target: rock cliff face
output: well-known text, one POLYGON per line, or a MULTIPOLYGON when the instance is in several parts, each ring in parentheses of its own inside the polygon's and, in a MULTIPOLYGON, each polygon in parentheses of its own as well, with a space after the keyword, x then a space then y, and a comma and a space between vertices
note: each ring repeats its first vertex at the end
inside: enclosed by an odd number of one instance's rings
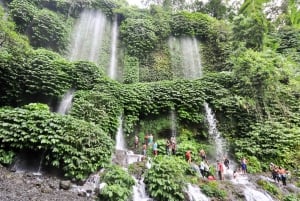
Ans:
POLYGON ((57 178, 40 175, 35 175, 31 173, 21 173, 11 172, 4 167, 0 167, 0 200, 3 201, 65 201, 70 201, 68 200, 77 201, 86 201, 95 200, 91 197, 85 197, 78 195, 78 192, 73 192, 70 190, 63 190, 60 186, 61 180, 57 178))

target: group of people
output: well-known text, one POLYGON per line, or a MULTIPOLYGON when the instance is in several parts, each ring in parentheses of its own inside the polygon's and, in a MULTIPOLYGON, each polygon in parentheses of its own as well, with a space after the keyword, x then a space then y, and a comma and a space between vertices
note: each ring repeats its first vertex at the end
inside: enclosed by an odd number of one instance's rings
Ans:
POLYGON ((278 166, 272 163, 270 163, 270 170, 272 174, 272 176, 274 180, 276 183, 280 183, 280 180, 285 187, 286 185, 287 176, 289 175, 289 174, 288 170, 287 170, 280 166, 278 166))
POLYGON ((168 155, 172 155, 170 154, 175 155, 176 153, 176 140, 175 136, 170 137, 172 138, 166 140, 166 144, 165 146, 166 150, 166 154, 168 155))
MULTIPOLYGON (((143 156, 145 156, 146 158, 147 153, 147 149, 150 145, 151 147, 152 145, 153 155, 156 156, 158 155, 158 146, 157 142, 154 142, 153 137, 153 135, 151 134, 146 134, 144 140, 144 142, 142 146, 142 152, 143 156)), ((135 150, 137 150, 139 145, 139 139, 137 135, 135 135, 134 142, 135 150)))

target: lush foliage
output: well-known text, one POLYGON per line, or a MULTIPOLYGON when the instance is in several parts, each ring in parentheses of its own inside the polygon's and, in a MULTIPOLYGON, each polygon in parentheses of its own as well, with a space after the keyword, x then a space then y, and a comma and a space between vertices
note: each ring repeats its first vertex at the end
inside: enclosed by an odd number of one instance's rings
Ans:
POLYGON ((34 17, 30 27, 29 26, 28 32, 31 43, 34 47, 42 47, 51 49, 55 51, 61 52, 66 49, 68 42, 67 38, 69 33, 68 25, 68 21, 67 21, 61 16, 53 12, 46 9, 43 9, 38 12, 34 17))
POLYGON ((99 92, 95 91, 76 91, 73 101, 72 108, 69 114, 74 117, 80 119, 97 124, 107 133, 108 133, 113 137, 116 132, 117 128, 119 125, 118 118, 121 114, 120 104, 117 99, 113 94, 103 92, 99 92))
POLYGON ((264 189, 272 194, 272 195, 277 196, 279 194, 279 190, 277 186, 267 181, 263 180, 258 180, 257 183, 259 185, 264 189))
POLYGON ((127 174, 129 173, 125 171, 124 170, 117 166, 109 166, 101 176, 101 182, 107 183, 106 184, 106 186, 101 191, 99 195, 100 200, 109 201, 127 201, 131 195, 132 191, 132 188, 135 183, 135 182, 131 175, 127 174))
POLYGON ((222 200, 223 199, 226 197, 226 191, 222 190, 219 189, 219 186, 217 182, 213 181, 214 182, 208 182, 202 185, 201 186, 201 191, 205 194, 210 197, 215 197, 222 200))
POLYGON ((151 168, 146 173, 145 178, 145 182, 147 186, 147 191, 149 192, 150 196, 157 200, 164 201, 180 201, 184 199, 183 191, 185 184, 185 173, 188 171, 189 167, 186 162, 178 158, 165 156, 166 157, 158 157, 154 160, 151 168))
POLYGON ((45 161, 53 166, 61 168, 65 173, 66 176, 75 178, 79 180, 87 177, 90 173, 95 171, 99 168, 104 166, 110 159, 112 148, 112 140, 108 137, 106 133, 93 124, 75 119, 69 116, 63 116, 56 114, 50 113, 48 106, 40 104, 32 104, 19 108, 12 109, 3 107, 0 111, 0 140, 2 149, 9 149, 17 152, 26 149, 38 151, 43 149, 46 153, 45 161))

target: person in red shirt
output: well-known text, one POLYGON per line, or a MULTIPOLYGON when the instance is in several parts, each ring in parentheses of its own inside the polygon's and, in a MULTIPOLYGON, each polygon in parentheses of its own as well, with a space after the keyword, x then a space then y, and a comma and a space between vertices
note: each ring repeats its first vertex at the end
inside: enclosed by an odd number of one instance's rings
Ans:
POLYGON ((185 154, 186 159, 189 164, 191 163, 191 152, 189 149, 185 154))

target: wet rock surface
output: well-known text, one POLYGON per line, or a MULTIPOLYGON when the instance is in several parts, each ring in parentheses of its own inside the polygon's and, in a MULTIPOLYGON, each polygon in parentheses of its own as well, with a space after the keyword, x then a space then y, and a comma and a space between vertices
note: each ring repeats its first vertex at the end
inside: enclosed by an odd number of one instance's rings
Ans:
POLYGON ((60 188, 60 184, 61 180, 57 178, 43 175, 35 175, 32 173, 19 173, 10 171, 4 167, 0 167, 0 200, 3 201, 72 201, 90 201, 96 199, 92 197, 85 197, 79 194, 78 192, 69 190, 64 190, 60 188))

